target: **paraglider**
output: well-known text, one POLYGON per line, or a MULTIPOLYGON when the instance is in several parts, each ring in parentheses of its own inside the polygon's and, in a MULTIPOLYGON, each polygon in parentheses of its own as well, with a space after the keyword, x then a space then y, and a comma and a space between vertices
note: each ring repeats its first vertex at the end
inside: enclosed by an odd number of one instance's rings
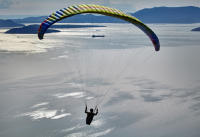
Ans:
MULTIPOLYGON (((42 22, 38 30, 38 37, 40 40, 43 39, 45 33, 50 26, 57 22, 61 20, 78 14, 91 13, 100 14, 104 15, 118 18, 126 21, 136 26, 146 34, 150 39, 155 49, 155 51, 159 51, 160 49, 160 45, 159 40, 156 34, 146 25, 136 18, 130 15, 126 14, 121 11, 116 9, 98 5, 93 5, 87 4, 89 5, 83 4, 79 5, 75 5, 62 9, 53 13, 42 22)), ((93 119, 93 117, 97 115, 98 113, 98 111, 97 104, 95 109, 90 109, 89 113, 87 110, 87 104, 85 108, 85 112, 87 115, 86 120, 86 124, 90 125, 93 119)), ((104 35, 92 35, 92 37, 104 37, 104 35)), ((106 95, 107 94, 109 90, 106 90, 108 91, 104 94, 106 95)))
POLYGON ((65 18, 67 18, 78 14, 89 13, 93 13, 100 14, 108 16, 116 17, 131 23, 138 27, 140 29, 149 37, 153 44, 156 51, 159 51, 160 49, 160 45, 159 40, 155 33, 146 25, 136 18, 130 15, 126 14, 121 11, 116 9, 98 5, 83 4, 81 5, 77 5, 71 6, 67 8, 62 9, 51 14, 47 19, 42 22, 39 28, 38 33, 38 37, 39 39, 43 39, 45 33, 50 26, 59 21, 65 18))

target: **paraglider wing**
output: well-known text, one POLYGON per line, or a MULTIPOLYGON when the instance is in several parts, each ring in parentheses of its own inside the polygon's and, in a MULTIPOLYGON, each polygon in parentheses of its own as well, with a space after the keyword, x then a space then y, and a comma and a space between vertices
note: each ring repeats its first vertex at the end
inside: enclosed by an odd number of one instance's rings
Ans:
POLYGON ((156 51, 159 51, 160 47, 159 39, 158 38, 154 32, 147 26, 139 20, 136 18, 130 15, 126 14, 119 10, 103 6, 97 5, 89 5, 84 4, 80 5, 77 5, 62 9, 58 11, 56 11, 56 13, 51 14, 47 19, 42 22, 38 31, 38 38, 42 40, 45 33, 50 26, 56 22, 68 17, 70 17, 78 14, 87 13, 95 13, 104 15, 109 16, 115 17, 129 22, 135 25, 139 28, 149 37, 153 44, 156 51))

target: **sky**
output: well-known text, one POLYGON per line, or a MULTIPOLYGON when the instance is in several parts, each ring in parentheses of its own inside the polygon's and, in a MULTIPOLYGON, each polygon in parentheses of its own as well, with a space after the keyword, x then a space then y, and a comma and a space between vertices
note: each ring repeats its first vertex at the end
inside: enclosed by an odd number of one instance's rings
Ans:
POLYGON ((97 4, 119 9, 125 12, 134 12, 141 9, 146 8, 156 7, 163 6, 177 7, 178 6, 196 6, 200 7, 200 0, 33 0, 0 0, 0 17, 6 16, 13 17, 17 17, 22 15, 26 15, 28 16, 32 15, 36 16, 41 15, 48 15, 53 12, 59 9, 70 6, 70 5, 83 4, 97 4))

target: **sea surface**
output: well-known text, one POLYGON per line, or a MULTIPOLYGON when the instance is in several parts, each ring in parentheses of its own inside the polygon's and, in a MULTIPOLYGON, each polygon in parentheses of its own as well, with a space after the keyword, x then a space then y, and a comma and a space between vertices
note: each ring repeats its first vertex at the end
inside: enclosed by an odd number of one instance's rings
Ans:
POLYGON ((0 30, 0 136, 3 137, 110 137, 200 137, 200 132, 200 50, 200 32, 192 32, 191 29, 200 26, 200 24, 148 24, 160 38, 161 50, 156 52, 149 38, 140 30, 131 24, 115 24, 107 23, 102 27, 59 29, 61 32, 57 33, 45 34, 44 39, 39 41, 36 34, 5 34, 6 28, 0 30), (85 104, 87 104, 88 108, 98 106, 99 110, 99 114, 94 119, 93 123, 89 126, 85 124, 85 104), (92 38, 92 35, 103 35, 106 37, 100 37, 92 38))

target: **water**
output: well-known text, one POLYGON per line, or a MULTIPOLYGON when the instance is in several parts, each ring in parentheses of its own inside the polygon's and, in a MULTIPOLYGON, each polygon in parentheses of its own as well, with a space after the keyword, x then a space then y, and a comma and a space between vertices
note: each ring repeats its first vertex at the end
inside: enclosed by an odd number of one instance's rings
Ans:
POLYGON ((0 29, 0 65, 0 136, 9 137, 24 137, 28 136, 33 137, 37 136, 40 137, 48 136, 53 137, 75 137, 89 136, 93 137, 104 136, 116 137, 127 136, 151 136, 158 137, 162 136, 191 137, 199 137, 200 110, 199 106, 200 102, 199 86, 200 76, 199 72, 200 68, 199 54, 200 32, 190 32, 191 29, 200 26, 200 24, 151 24, 149 25, 156 33, 160 39, 161 47, 161 51, 155 52, 150 40, 138 29, 130 24, 102 24, 108 27, 98 28, 85 28, 61 29, 62 32, 58 33, 46 34, 43 41, 38 40, 36 35, 19 35, 3 34, 7 29, 0 29), (86 100, 90 108, 99 103, 99 114, 95 119, 91 126, 85 126, 84 104, 86 100), (92 38, 92 34, 105 35, 103 38, 92 38))

